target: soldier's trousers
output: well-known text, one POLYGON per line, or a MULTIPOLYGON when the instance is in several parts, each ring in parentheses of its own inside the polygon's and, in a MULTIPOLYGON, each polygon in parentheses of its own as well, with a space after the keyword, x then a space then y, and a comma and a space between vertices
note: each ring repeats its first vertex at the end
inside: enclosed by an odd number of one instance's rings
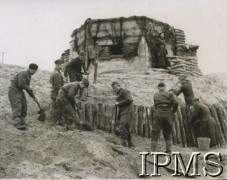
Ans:
POLYGON ((72 125, 73 123, 78 124, 79 124, 74 107, 72 106, 65 93, 64 90, 61 89, 58 94, 57 101, 56 99, 57 103, 57 104, 60 110, 60 112, 64 118, 67 125, 72 125))
POLYGON ((131 138, 131 123, 129 123, 133 120, 131 119, 132 117, 131 113, 123 113, 125 114, 120 114, 120 120, 119 122, 117 132, 118 130, 118 134, 122 140, 130 140, 131 138))
POLYGON ((58 122, 61 123, 62 121, 62 114, 60 109, 57 103, 55 98, 51 99, 53 100, 51 110, 51 120, 56 123, 58 122))
POLYGON ((172 129, 173 123, 173 117, 174 117, 171 109, 166 107, 160 107, 155 110, 153 120, 152 133, 152 140, 153 142, 157 142, 160 135, 160 131, 162 130, 163 131, 163 135, 166 142, 171 140, 172 129))
POLYGON ((8 92, 8 95, 12 111, 13 120, 14 119, 18 117, 21 118, 25 118, 27 115, 27 103, 25 95, 25 93, 21 90, 15 86, 14 85, 10 85, 8 92))

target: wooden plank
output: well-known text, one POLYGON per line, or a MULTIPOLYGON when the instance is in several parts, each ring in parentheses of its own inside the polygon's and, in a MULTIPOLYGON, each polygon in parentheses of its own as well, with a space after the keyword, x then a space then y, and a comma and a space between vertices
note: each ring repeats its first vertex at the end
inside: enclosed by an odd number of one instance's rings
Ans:
POLYGON ((92 107, 92 113, 93 117, 92 122, 92 126, 96 129, 97 128, 98 120, 98 110, 97 112, 98 108, 96 104, 92 104, 91 109, 92 107))
POLYGON ((104 109, 103 103, 99 103, 98 106, 98 124, 97 128, 99 129, 103 129, 103 123, 104 109))
POLYGON ((142 131, 143 125, 142 127, 143 113, 143 106, 139 106, 138 109, 138 119, 137 130, 137 134, 140 136, 142 136, 142 131))
POLYGON ((218 135, 218 140, 219 146, 220 146, 222 147, 225 143, 224 135, 221 128, 220 122, 219 122, 217 113, 215 108, 214 105, 210 105, 212 106, 209 106, 209 111, 210 109, 211 114, 215 121, 216 122, 219 133, 218 132, 219 137, 218 135))
POLYGON ((180 125, 181 135, 182 139, 182 143, 183 147, 187 147, 187 142, 185 130, 184 125, 183 118, 181 112, 182 111, 178 108, 177 112, 178 118, 180 125))
POLYGON ((196 146, 197 148, 197 141, 194 133, 194 129, 192 125, 189 121, 190 121, 191 113, 191 111, 189 107, 185 107, 186 111, 186 115, 187 119, 186 117, 188 124, 189 130, 191 131, 192 145, 192 146, 196 146))
POLYGON ((227 141, 227 128, 225 122, 225 120, 222 109, 220 106, 221 105, 216 104, 213 106, 215 106, 217 113, 218 117, 221 127, 224 137, 226 143, 227 141))
POLYGON ((174 120, 176 124, 176 134, 177 144, 182 144, 182 139, 180 129, 180 125, 179 120, 177 114, 174 114, 174 120))
POLYGON ((151 138, 151 122, 152 124, 151 120, 152 116, 151 118, 151 108, 150 107, 146 107, 146 111, 147 121, 147 137, 150 138, 151 138))
POLYGON ((136 133, 134 134, 138 135, 138 127, 137 129, 138 125, 138 106, 134 105, 133 104, 134 112, 134 120, 132 124, 132 133, 136 133))
POLYGON ((187 121, 186 112, 186 107, 181 107, 181 110, 182 118, 184 122, 186 129, 185 127, 186 133, 187 143, 188 147, 192 147, 193 145, 192 141, 192 137, 191 132, 189 126, 189 122, 187 121))

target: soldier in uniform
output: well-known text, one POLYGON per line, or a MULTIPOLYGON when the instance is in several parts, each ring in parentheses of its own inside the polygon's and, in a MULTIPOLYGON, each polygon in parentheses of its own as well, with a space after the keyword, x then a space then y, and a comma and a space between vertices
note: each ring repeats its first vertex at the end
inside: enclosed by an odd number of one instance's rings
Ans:
POLYGON ((64 79, 61 73, 61 70, 63 70, 63 66, 64 61, 59 59, 54 62, 55 64, 55 68, 53 73, 51 74, 50 79, 50 84, 52 85, 51 96, 52 101, 51 116, 51 120, 55 123, 61 125, 63 125, 61 112, 60 111, 57 105, 56 100, 58 93, 60 89, 64 84, 64 79))
POLYGON ((186 76, 181 76, 183 77, 179 77, 179 79, 181 86, 179 90, 176 90, 172 89, 171 91, 177 96, 178 96, 182 93, 183 93, 186 105, 187 106, 191 106, 192 104, 192 99, 194 98, 194 94, 192 85, 190 81, 186 76))
POLYGON ((83 69, 84 74, 88 74, 87 73, 85 66, 85 53, 86 52, 82 51, 79 53, 79 57, 72 59, 65 67, 64 75, 65 77, 69 76, 70 82, 74 82, 78 81, 79 82, 83 79, 83 75, 82 70, 83 69))
POLYGON ((133 105, 132 107, 133 100, 129 91, 125 89, 122 89, 119 83, 115 82, 114 81, 111 85, 114 91, 117 95, 115 106, 119 107, 119 111, 117 119, 119 120, 119 125, 118 132, 114 132, 119 135, 122 141, 122 145, 126 147, 128 143, 128 147, 132 147, 133 146, 131 133, 130 130, 131 122, 133 119, 133 105))
POLYGON ((210 144, 211 147, 217 145, 218 145, 218 130, 217 125, 210 112, 209 108, 204 104, 200 102, 198 98, 194 98, 192 102, 193 107, 194 105, 194 110, 191 116, 190 121, 191 124, 196 127, 195 130, 195 136, 198 137, 207 137, 211 139, 210 144))
POLYGON ((12 111, 12 114, 14 122, 14 126, 19 130, 25 130, 27 126, 26 123, 25 119, 27 115, 27 103, 24 91, 22 90, 25 90, 29 95, 29 96, 35 100, 36 100, 31 87, 30 86, 31 76, 35 74, 37 72, 38 66, 37 64, 32 64, 34 63, 30 64, 28 70, 19 72, 20 73, 16 74, 11 81, 11 84, 9 88, 8 95, 12 111))
POLYGON ((173 117, 174 117, 174 113, 177 111, 178 105, 177 101, 175 100, 174 96, 171 92, 167 91, 166 92, 166 87, 164 83, 160 82, 158 85, 159 92, 154 94, 154 113, 152 130, 151 135, 152 133, 151 147, 152 151, 155 151, 160 133, 162 129, 166 145, 166 152, 169 153, 171 152, 171 140, 172 128, 174 120, 173 117))
MULTIPOLYGON (((83 78, 83 74, 85 74, 86 76, 87 72, 85 66, 85 53, 82 49, 79 54, 79 57, 72 59, 65 67, 64 75, 65 77, 69 76, 70 82, 81 82, 83 78), (83 70, 84 73, 82 73, 82 68, 83 70)), ((81 100, 84 100, 83 93, 82 89, 81 88, 80 93, 81 100)))
POLYGON ((85 78, 83 78, 81 82, 75 82, 69 83, 65 85, 62 87, 61 88, 57 96, 57 104, 59 108, 61 111, 61 113, 65 120, 66 124, 67 125, 66 130, 72 130, 73 128, 73 124, 76 120, 76 122, 75 124, 79 125, 79 122, 77 122, 77 117, 75 112, 76 108, 76 104, 74 96, 78 93, 78 90, 85 88, 89 86, 89 81, 85 78))

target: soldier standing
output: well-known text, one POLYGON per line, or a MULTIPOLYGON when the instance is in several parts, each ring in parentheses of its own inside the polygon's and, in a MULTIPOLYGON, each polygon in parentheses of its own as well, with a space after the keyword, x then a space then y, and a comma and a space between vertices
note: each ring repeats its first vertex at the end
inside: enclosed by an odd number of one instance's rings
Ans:
POLYGON ((56 102, 56 100, 58 93, 60 89, 64 84, 64 79, 61 73, 61 70, 63 70, 63 66, 64 61, 59 59, 54 62, 55 64, 55 68, 53 73, 51 74, 50 79, 50 84, 52 85, 51 96, 52 101, 51 116, 51 120, 55 123, 61 125, 63 125, 61 111, 60 111, 56 102))
POLYGON ((193 105, 192 104, 192 99, 194 98, 194 94, 192 85, 190 81, 186 76, 181 76, 183 77, 179 77, 179 79, 181 86, 179 90, 175 90, 173 88, 171 91, 177 96, 178 96, 182 93, 183 93, 186 105, 187 106, 193 105))
POLYGON ((192 101, 192 105, 194 106, 194 110, 191 116, 190 121, 191 124, 196 127, 195 136, 198 137, 207 137, 211 139, 210 144, 211 147, 217 145, 218 145, 218 130, 217 125, 210 112, 209 108, 204 104, 200 102, 198 98, 194 98, 192 101))
MULTIPOLYGON (((81 82, 83 78, 83 74, 85 74, 86 76, 87 72, 85 66, 85 52, 82 50, 81 52, 80 50, 79 57, 72 59, 65 67, 64 75, 65 77, 69 76, 70 82, 81 82), (84 73, 82 73, 82 68, 83 70, 84 73)), ((81 100, 84 100, 83 96, 83 92, 81 88, 80 94, 81 100)))
POLYGON ((12 111, 12 114, 14 122, 14 126, 19 130, 25 130, 27 126, 25 120, 25 119, 27 115, 27 102, 25 94, 23 90, 25 90, 29 95, 29 96, 35 100, 36 100, 31 87, 30 86, 31 76, 35 74, 37 72, 38 66, 37 64, 32 64, 34 63, 30 64, 28 70, 19 72, 16 76, 15 75, 11 81, 11 84, 9 88, 8 95, 12 111))
POLYGON ((61 111, 61 113, 65 120, 66 124, 67 125, 66 130, 72 130, 73 128, 73 124, 76 120, 76 124, 79 125, 79 122, 77 122, 77 117, 75 112, 76 108, 76 104, 74 96, 78 93, 78 90, 80 90, 89 86, 89 81, 85 78, 83 78, 81 82, 75 82, 69 83, 63 86, 60 90, 57 96, 57 104, 58 106, 61 111))
POLYGON ((133 119, 133 108, 132 104, 133 100, 129 91, 125 89, 122 89, 119 83, 115 82, 114 81, 111 85, 114 91, 117 95, 115 106, 118 107, 119 107, 119 111, 117 119, 119 120, 119 127, 118 132, 114 132, 117 134, 119 134, 119 135, 122 140, 122 145, 126 147, 126 146, 128 142, 128 147, 132 147, 133 145, 132 140, 132 136, 130 130, 131 122, 133 119))
POLYGON ((152 136, 151 147, 152 151, 155 151, 160 133, 162 129, 166 145, 166 152, 169 153, 171 152, 171 140, 172 128, 174 120, 173 121, 174 114, 177 110, 178 106, 178 104, 174 97, 174 95, 170 92, 166 91, 166 87, 164 83, 160 82, 158 85, 159 92, 154 94, 154 108, 155 108, 153 120, 152 133, 151 131, 152 136))

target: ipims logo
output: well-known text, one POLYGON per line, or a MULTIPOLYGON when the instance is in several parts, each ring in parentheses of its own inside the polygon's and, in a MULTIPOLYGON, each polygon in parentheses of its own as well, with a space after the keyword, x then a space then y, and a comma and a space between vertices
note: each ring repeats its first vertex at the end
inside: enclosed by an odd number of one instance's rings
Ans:
POLYGON ((208 152, 201 158, 198 157, 202 154, 199 152, 192 152, 188 162, 186 167, 185 163, 186 164, 183 159, 180 152, 172 152, 172 154, 169 154, 161 152, 151 152, 149 155, 149 152, 140 152, 139 155, 141 155, 141 172, 138 176, 162 176, 159 172, 159 168, 167 167, 170 163, 174 163, 174 167, 172 176, 176 177, 179 176, 205 176, 216 177, 220 176, 223 172, 223 167, 221 164, 222 158, 220 153, 218 152, 208 152), (147 163, 151 162, 147 160, 148 155, 152 156, 153 172, 152 174, 147 174, 147 163), (199 167, 199 164, 201 164, 203 163, 203 167, 199 167), (199 160, 203 162, 199 163, 199 160), (212 169, 212 172, 208 170, 212 169), (210 166, 212 168, 207 168, 210 166), (162 162, 159 161, 162 159, 162 162), (192 168, 192 171, 189 170, 192 168), (164 158, 165 162, 163 162, 164 158))

